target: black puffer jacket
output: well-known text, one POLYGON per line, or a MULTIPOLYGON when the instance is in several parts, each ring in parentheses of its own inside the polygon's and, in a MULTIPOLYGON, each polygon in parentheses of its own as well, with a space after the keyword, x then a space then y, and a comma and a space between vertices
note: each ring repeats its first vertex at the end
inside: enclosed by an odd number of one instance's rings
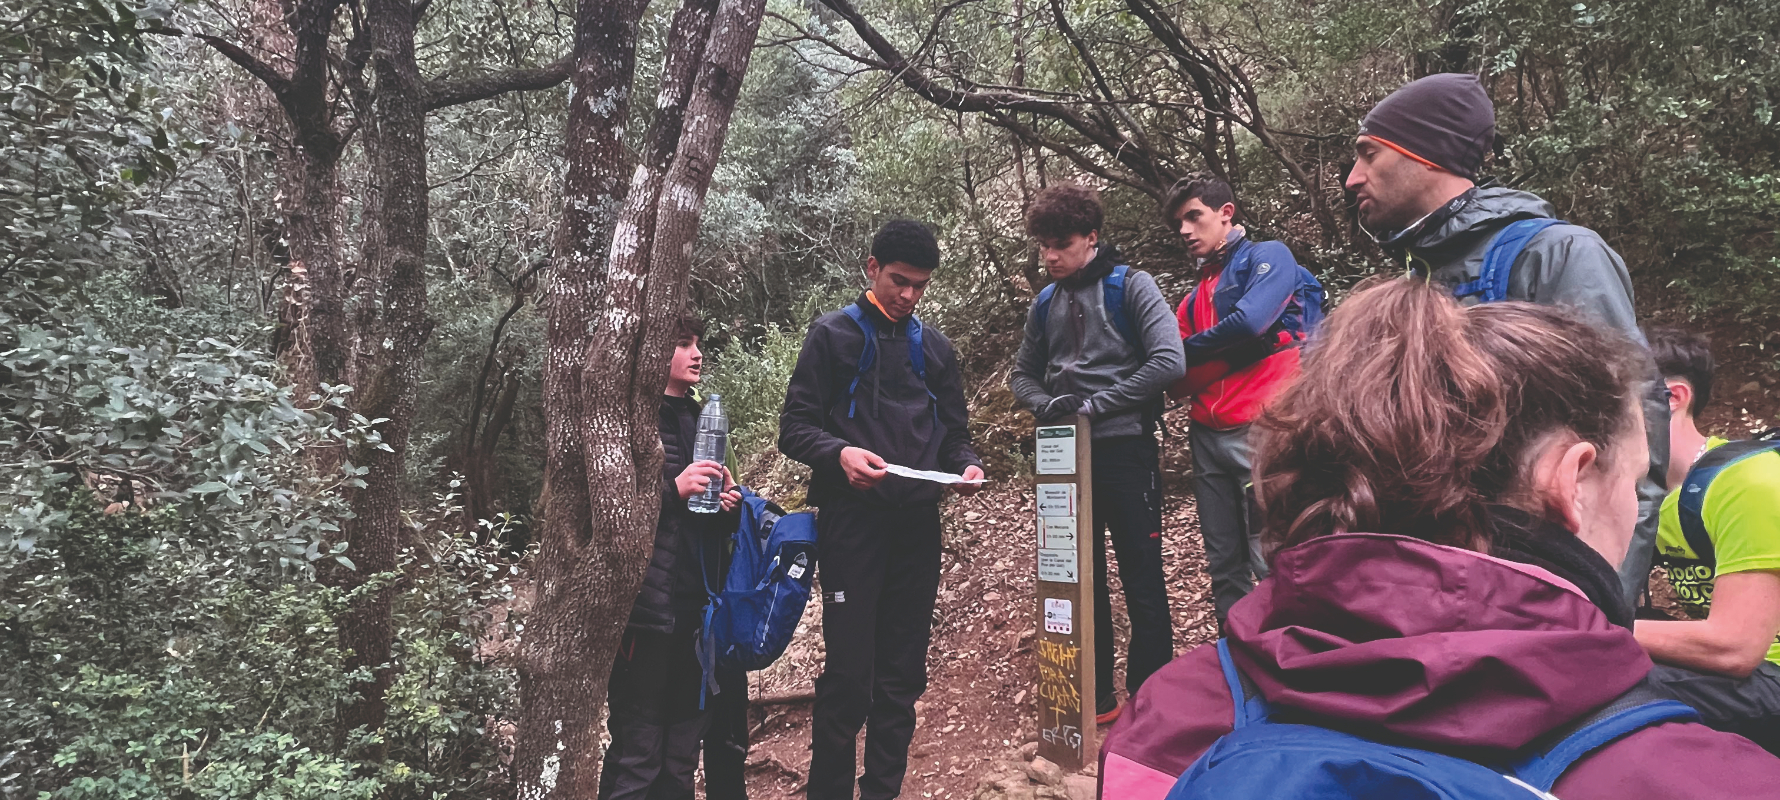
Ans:
POLYGON ((664 396, 660 412, 660 431, 664 452, 660 513, 651 560, 628 622, 630 629, 671 633, 679 622, 683 626, 696 626, 706 598, 696 537, 703 539, 703 564, 713 587, 721 589, 721 565, 726 533, 739 523, 734 513, 694 514, 679 496, 675 480, 692 461, 701 405, 690 397, 664 396))

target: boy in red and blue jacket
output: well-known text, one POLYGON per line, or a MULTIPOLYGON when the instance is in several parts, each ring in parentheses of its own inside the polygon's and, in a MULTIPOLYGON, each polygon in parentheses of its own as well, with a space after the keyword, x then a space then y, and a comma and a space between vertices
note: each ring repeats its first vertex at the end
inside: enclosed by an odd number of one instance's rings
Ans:
POLYGON ((1249 425, 1269 401, 1299 373, 1299 346, 1322 318, 1323 288, 1282 242, 1252 242, 1234 221, 1234 195, 1228 184, 1212 176, 1191 176, 1174 185, 1163 206, 1164 217, 1178 233, 1199 265, 1199 282, 1177 310, 1187 374, 1169 390, 1177 399, 1191 398, 1189 444, 1193 458, 1195 495, 1212 583, 1215 614, 1221 625, 1232 605, 1252 589, 1255 580, 1268 574, 1256 531, 1249 530, 1245 489, 1250 480, 1249 425))

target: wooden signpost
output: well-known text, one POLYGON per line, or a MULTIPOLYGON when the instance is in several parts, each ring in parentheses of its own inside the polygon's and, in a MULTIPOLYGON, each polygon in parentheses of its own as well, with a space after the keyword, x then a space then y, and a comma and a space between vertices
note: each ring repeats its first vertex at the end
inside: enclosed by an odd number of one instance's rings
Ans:
POLYGON ((1034 646, 1038 664, 1038 699, 1039 755, 1070 771, 1078 770, 1096 759, 1094 643, 1091 447, 1088 417, 1076 416, 1059 424, 1038 426, 1036 444, 1037 635, 1034 646))

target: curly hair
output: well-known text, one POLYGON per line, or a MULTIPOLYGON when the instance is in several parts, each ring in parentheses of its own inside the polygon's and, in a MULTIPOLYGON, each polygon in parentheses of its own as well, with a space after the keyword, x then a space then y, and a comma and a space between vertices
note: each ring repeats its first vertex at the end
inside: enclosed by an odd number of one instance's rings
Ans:
POLYGON ((1104 210, 1097 192, 1092 189, 1072 184, 1062 184, 1045 188, 1034 198, 1026 213, 1026 225, 1029 235, 1042 240, 1058 240, 1073 236, 1085 236, 1100 230, 1104 222, 1104 210))

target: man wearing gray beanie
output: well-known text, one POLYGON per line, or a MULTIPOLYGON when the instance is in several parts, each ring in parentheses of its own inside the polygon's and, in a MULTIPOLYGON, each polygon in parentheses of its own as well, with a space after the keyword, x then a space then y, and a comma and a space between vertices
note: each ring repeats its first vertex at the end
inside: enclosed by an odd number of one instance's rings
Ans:
MULTIPOLYGON (((1362 121, 1355 143, 1355 162, 1345 186, 1357 196, 1359 217, 1366 230, 1388 253, 1405 259, 1411 274, 1453 287, 1455 297, 1465 304, 1506 299, 1576 307, 1641 344, 1644 340, 1635 317, 1632 286, 1624 261, 1596 232, 1581 226, 1554 222, 1554 206, 1534 194, 1500 187, 1477 187, 1475 179, 1496 137, 1493 105, 1476 76, 1450 73, 1427 76, 1407 84, 1378 103, 1362 121), (1486 255, 1500 238, 1508 272, 1483 280, 1486 255), (1510 249, 1518 240, 1518 256, 1510 249)), ((1629 551, 1618 572, 1629 600, 1635 604, 1646 589, 1654 551, 1659 508, 1664 497, 1668 457, 1668 409, 1666 391, 1652 363, 1652 386, 1643 404, 1650 447, 1650 473, 1638 484, 1640 520, 1629 551)))

